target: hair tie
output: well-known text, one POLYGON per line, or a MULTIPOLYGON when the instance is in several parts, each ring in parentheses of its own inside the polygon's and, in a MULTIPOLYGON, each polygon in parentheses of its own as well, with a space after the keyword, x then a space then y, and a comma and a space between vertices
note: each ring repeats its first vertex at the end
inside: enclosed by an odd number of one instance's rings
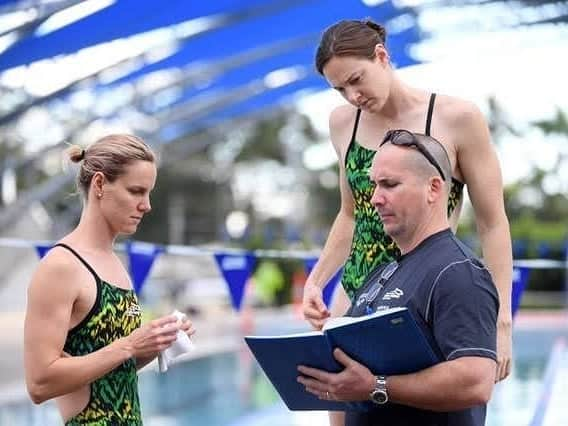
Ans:
POLYGON ((86 154, 86 150, 84 148, 81 152, 79 161, 80 161, 84 160, 86 154))

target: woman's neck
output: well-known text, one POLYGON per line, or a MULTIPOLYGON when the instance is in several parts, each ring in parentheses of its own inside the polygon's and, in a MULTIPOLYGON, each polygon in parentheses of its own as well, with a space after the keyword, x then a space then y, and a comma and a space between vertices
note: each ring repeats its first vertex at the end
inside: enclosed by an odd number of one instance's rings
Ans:
POLYGON ((383 118, 390 122, 396 122, 401 121, 403 117, 415 108, 415 106, 421 103, 426 95, 424 91, 409 86, 400 80, 397 76, 395 72, 393 72, 390 86, 389 95, 379 114, 383 118))
POLYGON ((110 230, 108 225, 101 214, 93 211, 86 207, 83 210, 78 226, 67 236, 79 245, 97 252, 112 252, 116 235, 110 230))

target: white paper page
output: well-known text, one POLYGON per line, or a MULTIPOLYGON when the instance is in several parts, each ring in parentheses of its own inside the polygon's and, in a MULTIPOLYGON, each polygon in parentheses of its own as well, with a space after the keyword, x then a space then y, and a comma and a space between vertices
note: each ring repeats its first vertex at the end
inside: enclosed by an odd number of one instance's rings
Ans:
POLYGON ((324 330, 340 327, 345 325, 359 322, 367 320, 371 318, 377 317, 406 310, 406 307, 396 307, 377 311, 371 314, 359 317, 339 317, 333 318, 329 320, 324 324, 323 329, 324 330))

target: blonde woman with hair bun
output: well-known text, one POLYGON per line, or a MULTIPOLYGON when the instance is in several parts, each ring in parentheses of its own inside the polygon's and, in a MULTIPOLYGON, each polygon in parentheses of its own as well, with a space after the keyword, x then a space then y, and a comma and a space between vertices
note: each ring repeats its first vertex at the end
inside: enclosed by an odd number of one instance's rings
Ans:
POLYGON ((77 186, 84 202, 79 224, 55 245, 40 262, 29 285, 24 337, 26 383, 32 402, 38 403, 55 398, 65 425, 142 425, 137 382, 137 370, 151 361, 174 342, 179 329, 191 335, 194 331, 189 320, 179 321, 174 315, 162 317, 141 326, 141 310, 128 273, 112 248, 117 236, 134 234, 144 216, 151 211, 150 196, 156 181, 157 171, 155 153, 139 138, 132 135, 116 134, 105 136, 86 148, 71 145, 65 153, 71 162, 78 163, 77 186))

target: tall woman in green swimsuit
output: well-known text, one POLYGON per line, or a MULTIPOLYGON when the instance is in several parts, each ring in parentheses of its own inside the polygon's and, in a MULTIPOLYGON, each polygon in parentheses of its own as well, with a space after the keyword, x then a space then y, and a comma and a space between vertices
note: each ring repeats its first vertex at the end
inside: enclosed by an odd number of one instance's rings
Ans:
POLYGON ((127 272, 113 250, 114 239, 120 234, 131 234, 135 232, 143 216, 150 211, 150 193, 156 181, 156 167, 153 153, 139 138, 128 135, 110 135, 99 140, 86 149, 71 147, 68 155, 72 161, 81 163, 78 179, 78 187, 84 197, 83 210, 78 226, 56 244, 42 260, 34 274, 29 288, 24 337, 25 368, 27 388, 33 402, 38 403, 55 398, 65 424, 100 426, 142 424, 137 385, 137 369, 149 362, 174 341, 179 329, 191 334, 193 330, 189 321, 180 322, 173 316, 163 317, 141 326, 141 312, 127 272))
POLYGON ((319 260, 309 277, 305 287, 303 305, 304 314, 314 327, 320 328, 330 314, 339 315, 344 312, 369 271, 379 264, 395 258, 398 251, 391 239, 384 234, 381 222, 370 201, 374 189, 368 175, 376 146, 387 130, 402 128, 431 135, 444 145, 449 154, 453 169, 451 197, 448 211, 454 231, 461 210, 462 188, 466 185, 473 207, 484 258, 498 288, 501 303, 498 321, 498 370, 496 380, 501 380, 509 374, 511 357, 511 307, 510 302, 512 259, 509 226, 504 208, 502 180, 499 162, 491 143, 487 124, 478 108, 470 102, 449 96, 437 95, 409 86, 401 80, 391 66, 385 44, 386 33, 383 27, 370 21, 342 21, 325 30, 316 55, 316 68, 348 103, 335 109, 331 114, 329 122, 330 137, 339 159, 341 208, 333 224, 319 260), (341 285, 336 294, 330 313, 322 301, 322 288, 341 265, 345 267, 341 285))

